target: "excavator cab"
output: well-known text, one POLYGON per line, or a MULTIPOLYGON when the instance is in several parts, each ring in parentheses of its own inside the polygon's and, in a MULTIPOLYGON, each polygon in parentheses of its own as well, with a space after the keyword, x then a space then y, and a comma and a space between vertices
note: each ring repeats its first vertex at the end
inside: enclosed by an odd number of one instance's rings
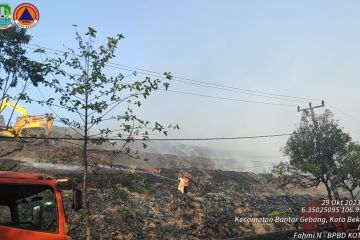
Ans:
POLYGON ((10 136, 48 136, 51 130, 54 118, 55 117, 51 114, 49 115, 34 115, 30 116, 30 115, 25 117, 23 116, 18 118, 14 126, 7 131, 4 135, 10 136))

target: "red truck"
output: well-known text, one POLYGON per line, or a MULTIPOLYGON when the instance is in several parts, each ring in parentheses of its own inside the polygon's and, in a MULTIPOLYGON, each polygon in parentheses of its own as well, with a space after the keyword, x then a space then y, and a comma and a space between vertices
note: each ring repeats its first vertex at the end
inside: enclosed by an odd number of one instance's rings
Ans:
MULTIPOLYGON (((49 175, 43 174, 4 172, 0 171, 0 240, 71 240, 71 237, 67 236, 67 227, 62 198, 59 185, 67 180, 62 179, 57 179, 49 175)), ((73 208, 78 211, 82 205, 82 197, 81 190, 77 189, 73 189, 73 208)))

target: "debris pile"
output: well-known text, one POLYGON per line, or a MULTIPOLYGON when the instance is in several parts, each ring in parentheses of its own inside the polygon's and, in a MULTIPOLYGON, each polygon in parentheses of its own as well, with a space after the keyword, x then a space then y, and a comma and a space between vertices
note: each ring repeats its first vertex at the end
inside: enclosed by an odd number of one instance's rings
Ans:
MULTIPOLYGON (((119 175, 94 176, 91 180, 96 182, 95 187, 90 190, 93 229, 94 239, 189 239, 228 238, 293 228, 292 224, 254 223, 239 223, 235 222, 235 217, 267 217, 277 215, 287 217, 299 217, 300 208, 314 196, 286 192, 276 189, 258 175, 247 173, 188 169, 187 173, 191 180, 188 194, 182 194, 177 189, 177 183, 166 179, 169 178, 175 179, 180 169, 162 169, 161 174, 168 178, 163 178, 149 174, 134 174, 126 173, 119 175)), ((75 213, 70 211, 70 235, 75 239, 82 239, 82 226, 80 222, 82 211, 75 213)), ((70 210, 71 201, 69 191, 65 195, 65 203, 70 210)))

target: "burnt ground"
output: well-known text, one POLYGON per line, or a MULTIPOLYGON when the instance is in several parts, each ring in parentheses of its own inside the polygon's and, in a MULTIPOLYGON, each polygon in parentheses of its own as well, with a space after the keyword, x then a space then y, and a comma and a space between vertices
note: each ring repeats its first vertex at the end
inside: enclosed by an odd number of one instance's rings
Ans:
MULTIPOLYGON (((289 224, 245 223, 235 223, 235 217, 265 217, 274 216, 295 217, 299 216, 300 208, 316 197, 314 191, 303 189, 278 189, 271 183, 268 175, 243 172, 237 172, 214 170, 201 170, 197 168, 180 168, 172 167, 161 169, 161 176, 143 173, 130 173, 122 170, 116 173, 102 172, 91 176, 89 186, 92 229, 93 239, 196 239, 224 239, 289 229, 295 227, 289 224), (177 177, 179 173, 185 171, 190 177, 189 194, 185 195, 180 193, 177 189, 177 177)), ((69 234, 76 240, 83 240, 83 210, 76 212, 71 211, 71 191, 65 190, 63 195, 69 224, 69 234)), ((45 172, 59 176, 69 176, 76 182, 81 183, 81 176, 77 173, 71 173, 54 169, 38 169, 20 164, 21 162, 13 160, 14 156, 8 159, 0 159, 0 169, 9 169, 13 171, 32 172, 45 172)), ((43 146, 38 147, 32 146, 39 151, 33 151, 33 160, 39 156, 48 158, 49 153, 59 155, 63 152, 50 147, 46 152, 43 146)), ((30 156, 31 151, 26 149, 20 153, 21 157, 30 156)), ((70 154, 66 153, 65 158, 70 154)))
MULTIPOLYGON (((141 175, 128 173, 113 175, 100 175, 91 177, 90 204, 92 213, 93 239, 223 239, 276 231, 281 231, 295 228, 289 224, 243 223, 235 223, 235 217, 264 217, 275 216, 298 217, 302 206, 313 199, 313 195, 300 194, 296 191, 282 190, 276 189, 262 176, 248 173, 188 169, 187 173, 192 176, 188 195, 181 194, 177 189, 177 183, 164 178, 145 174, 141 175)), ((75 239, 83 239, 81 222, 82 210, 76 213, 69 210, 71 202, 70 192, 65 192, 65 201, 68 210, 70 227, 70 235, 75 239)), ((163 169, 161 175, 174 179, 180 170, 174 169, 163 169)))

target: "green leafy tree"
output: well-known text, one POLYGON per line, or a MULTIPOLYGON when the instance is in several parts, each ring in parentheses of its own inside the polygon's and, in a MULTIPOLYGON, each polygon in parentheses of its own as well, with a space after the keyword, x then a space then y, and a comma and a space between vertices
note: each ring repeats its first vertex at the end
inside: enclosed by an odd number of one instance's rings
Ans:
POLYGON ((18 100, 26 100, 30 101, 29 97, 24 90, 27 85, 31 84, 37 86, 40 84, 47 84, 46 76, 51 70, 50 65, 33 60, 28 56, 24 46, 30 42, 31 38, 26 32, 26 30, 14 27, 1 31, 0 36, 0 70, 1 68, 0 78, 1 104, 6 96, 18 100), (22 87, 18 87, 21 83, 22 87))
POLYGON ((332 200, 339 185, 339 165, 347 151, 349 144, 351 144, 351 138, 349 134, 343 132, 342 128, 339 127, 338 122, 334 119, 332 114, 328 109, 323 114, 316 116, 316 120, 319 126, 320 139, 317 135, 317 131, 312 120, 309 112, 304 111, 299 127, 293 133, 282 150, 285 156, 288 156, 290 160, 287 162, 283 162, 273 168, 273 172, 277 178, 275 179, 282 185, 293 184, 308 188, 317 187, 322 184, 326 187, 328 198, 332 200), (321 144, 319 148, 317 144, 321 144), (319 139, 322 141, 319 143, 319 139))
MULTIPOLYGON (((2 105, 5 98, 9 98, 15 100, 15 106, 22 100, 31 102, 30 98, 27 94, 27 87, 32 85, 37 86, 41 84, 46 85, 47 83, 46 76, 51 70, 50 65, 39 62, 34 60, 28 56, 25 46, 30 42, 31 38, 26 32, 26 30, 15 27, 13 27, 0 31, 0 105, 2 105)), ((16 140, 14 143, 15 149, 21 150, 25 142, 22 140, 16 140)), ((14 108, 11 112, 10 116, 5 124, 2 128, 9 129, 14 112, 14 108)), ((12 148, 4 147, 0 155, 5 156, 13 153, 12 148)), ((3 121, 3 116, 1 116, 3 121)))
POLYGON ((338 162, 338 180, 340 184, 340 187, 349 193, 352 199, 356 199, 360 192, 360 145, 356 143, 351 143, 347 146, 346 150, 338 162))
MULTIPOLYGON (((39 102, 51 106, 60 106, 68 111, 68 115, 60 117, 60 121, 66 125, 76 129, 83 139, 82 148, 83 182, 85 219, 86 225, 85 233, 86 239, 91 239, 90 216, 90 208, 87 185, 89 170, 97 167, 97 162, 89 162, 89 145, 99 145, 107 142, 113 144, 117 143, 107 141, 111 136, 124 140, 121 145, 117 147, 113 159, 121 155, 136 157, 138 153, 130 148, 129 144, 139 137, 145 141, 149 136, 149 131, 155 131, 166 135, 169 128, 178 128, 177 125, 165 127, 158 122, 152 123, 142 119, 133 110, 142 106, 142 102, 148 98, 152 92, 161 89, 168 90, 171 73, 164 73, 164 78, 158 79, 147 78, 140 80, 128 80, 129 76, 125 76, 121 73, 107 74, 109 62, 113 59, 118 45, 123 36, 108 37, 105 45, 94 46, 97 35, 96 29, 89 28, 84 37, 76 29, 77 50, 69 49, 57 58, 48 58, 44 61, 50 62, 54 71, 52 75, 51 86, 55 91, 54 97, 39 102)), ((40 49, 36 51, 43 54, 46 50, 40 49)), ((108 166, 113 166, 113 162, 108 162, 108 166)), ((137 78, 134 73, 132 78, 137 78)))

